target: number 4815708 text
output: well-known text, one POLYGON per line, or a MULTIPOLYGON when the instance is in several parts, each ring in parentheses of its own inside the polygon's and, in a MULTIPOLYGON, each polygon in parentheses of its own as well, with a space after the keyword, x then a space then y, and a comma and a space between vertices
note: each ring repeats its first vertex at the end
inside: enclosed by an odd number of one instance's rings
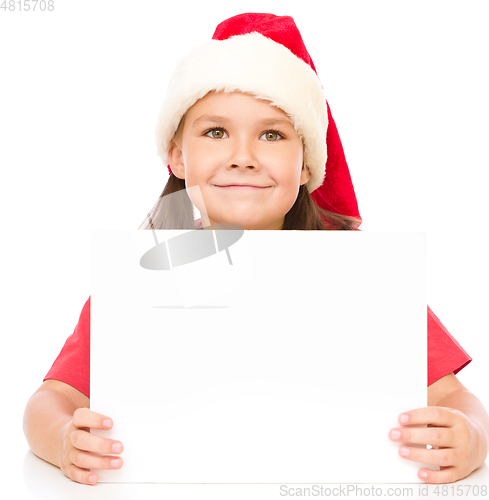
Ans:
POLYGON ((0 10, 13 12, 14 11, 54 11, 54 0, 4 0, 0 6, 0 10))

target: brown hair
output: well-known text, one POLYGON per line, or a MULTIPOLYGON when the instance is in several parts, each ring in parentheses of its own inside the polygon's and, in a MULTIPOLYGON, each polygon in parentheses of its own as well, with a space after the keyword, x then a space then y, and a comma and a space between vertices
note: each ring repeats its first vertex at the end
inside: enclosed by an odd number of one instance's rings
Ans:
MULTIPOLYGON (((185 180, 177 178, 172 172, 160 197, 144 220, 139 229, 195 229, 192 203, 185 190, 182 196, 166 196, 186 189, 185 180)), ((317 206, 311 197, 305 185, 301 185, 295 203, 285 216, 283 230, 357 230, 361 220, 357 218, 338 214, 325 210, 317 206)))

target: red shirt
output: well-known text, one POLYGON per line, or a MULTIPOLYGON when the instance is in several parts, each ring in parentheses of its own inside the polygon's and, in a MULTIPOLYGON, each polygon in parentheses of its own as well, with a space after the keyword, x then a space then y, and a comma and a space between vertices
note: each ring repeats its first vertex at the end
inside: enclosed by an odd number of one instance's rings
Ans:
MULTIPOLYGON (((77 325, 73 333, 66 341, 64 346, 44 379, 55 379, 66 383, 77 389, 90 398, 90 296, 83 308, 77 325)), ((456 373, 468 364, 472 359, 446 329, 428 306, 428 385, 452 372, 456 373)))

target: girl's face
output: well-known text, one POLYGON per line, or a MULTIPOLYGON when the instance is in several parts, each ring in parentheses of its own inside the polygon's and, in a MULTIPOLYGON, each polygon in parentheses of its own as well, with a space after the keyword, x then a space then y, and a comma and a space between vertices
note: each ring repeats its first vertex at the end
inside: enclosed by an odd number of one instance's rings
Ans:
POLYGON ((205 205, 205 209, 189 194, 193 202, 202 213, 206 211, 211 223, 224 222, 236 223, 249 230, 282 228, 285 215, 293 205, 298 195, 299 186, 306 183, 310 177, 308 169, 303 167, 303 144, 292 123, 284 111, 271 105, 268 101, 260 100, 248 94, 236 93, 211 92, 191 107, 185 115, 183 128, 175 138, 175 146, 170 154, 170 166, 175 176, 186 180, 186 187, 199 186, 205 205))

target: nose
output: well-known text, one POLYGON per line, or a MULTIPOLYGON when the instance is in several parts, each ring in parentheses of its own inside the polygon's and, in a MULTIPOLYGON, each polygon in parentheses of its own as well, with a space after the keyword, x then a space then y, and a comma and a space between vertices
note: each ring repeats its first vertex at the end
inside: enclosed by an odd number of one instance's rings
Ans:
POLYGON ((256 153, 249 139, 245 138, 236 139, 232 147, 227 164, 227 168, 232 169, 241 168, 255 170, 259 168, 259 165, 256 153))

